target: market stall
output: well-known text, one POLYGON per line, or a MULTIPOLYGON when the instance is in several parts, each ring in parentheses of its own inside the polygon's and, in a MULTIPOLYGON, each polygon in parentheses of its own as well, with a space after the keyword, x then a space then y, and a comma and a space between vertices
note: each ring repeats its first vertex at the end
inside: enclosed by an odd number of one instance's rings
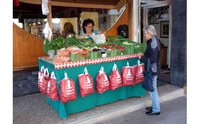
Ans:
POLYGON ((139 62, 138 58, 143 54, 146 44, 142 44, 134 42, 129 39, 118 36, 109 36, 95 35, 100 37, 96 38, 98 39, 92 38, 79 39, 75 38, 67 38, 67 39, 60 37, 54 38, 49 41, 46 39, 44 43, 44 50, 47 52, 52 51, 53 47, 57 54, 52 56, 46 57, 41 57, 38 59, 39 63, 39 75, 38 86, 41 92, 47 94, 46 103, 50 105, 57 111, 60 118, 67 118, 69 114, 79 112, 93 108, 97 106, 117 101, 122 99, 126 99, 130 97, 140 97, 145 95, 145 90, 143 89, 141 83, 145 80, 142 73, 144 69, 144 64, 139 62), (87 71, 88 77, 81 81, 80 75, 86 76, 86 69, 87 71), (104 77, 98 78, 100 72, 104 74, 104 77), (53 97, 49 96, 52 87, 54 87, 52 91, 53 97), (64 82, 65 86, 61 85, 64 79, 69 81, 64 82), (64 98, 69 100, 63 100, 63 95, 69 95, 64 98), (88 83, 85 83, 89 81, 91 87, 87 87, 88 83), (71 84, 69 79, 73 80, 71 84), (88 91, 90 93, 83 94, 88 91), (72 92, 73 96, 69 96, 72 92), (73 87, 74 89, 67 90, 73 87), (51 82, 52 79, 56 81, 51 82), (48 72, 47 77, 45 74, 48 72), (51 75, 55 75, 53 78, 51 75), (46 77, 46 80, 42 77, 46 77), (47 70, 46 72, 42 70, 47 70))
POLYGON ((126 99, 130 97, 140 97, 145 96, 146 91, 142 88, 141 83, 131 86, 123 86, 114 90, 108 90, 102 93, 101 94, 96 92, 96 77, 101 66, 103 66, 106 73, 109 76, 112 70, 114 64, 114 62, 117 66, 121 73, 122 71, 122 67, 126 66, 126 65, 128 61, 130 65, 137 65, 137 59, 140 54, 132 54, 134 55, 129 55, 114 57, 107 58, 101 59, 95 59, 87 62, 87 61, 78 62, 74 62, 62 64, 54 64, 50 62, 48 58, 39 58, 39 69, 43 66, 49 70, 49 73, 54 72, 55 74, 57 84, 58 88, 58 91, 60 91, 60 87, 59 83, 64 77, 64 73, 66 72, 70 78, 74 79, 76 90, 77 99, 72 101, 64 103, 63 103, 59 100, 52 100, 48 97, 46 97, 46 103, 50 105, 53 109, 57 111, 60 118, 67 118, 69 114, 70 114, 87 110, 95 107, 101 105, 117 101, 122 99, 126 99), (84 97, 81 96, 78 81, 78 75, 79 75, 84 72, 83 71, 85 67, 87 68, 88 72, 92 77, 94 84, 95 92, 91 94, 84 97))

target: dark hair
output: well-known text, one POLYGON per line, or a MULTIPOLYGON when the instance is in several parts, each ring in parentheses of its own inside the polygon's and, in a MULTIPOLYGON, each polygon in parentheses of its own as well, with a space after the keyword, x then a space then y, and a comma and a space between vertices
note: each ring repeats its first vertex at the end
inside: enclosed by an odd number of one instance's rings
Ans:
POLYGON ((64 25, 63 29, 64 31, 62 35, 66 37, 70 34, 76 35, 74 34, 76 34, 73 28, 73 27, 72 23, 68 22, 67 21, 64 25))
MULTIPOLYGON (((85 26, 86 26, 91 23, 93 26, 95 25, 93 20, 88 18, 89 19, 86 19, 84 20, 82 26, 84 34, 85 32, 86 34, 86 31, 85 26)), ((93 28, 92 31, 93 33, 93 28)))

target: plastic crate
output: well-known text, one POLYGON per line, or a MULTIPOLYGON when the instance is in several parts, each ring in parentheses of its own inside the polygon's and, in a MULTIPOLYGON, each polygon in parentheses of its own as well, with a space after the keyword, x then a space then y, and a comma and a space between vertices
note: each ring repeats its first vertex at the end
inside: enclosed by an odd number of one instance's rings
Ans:
POLYGON ((122 36, 118 35, 116 36, 106 36, 106 42, 112 42, 119 39, 124 39, 122 36))
POLYGON ((94 59, 101 58, 102 57, 101 52, 90 52, 90 59, 94 59))
POLYGON ((131 40, 127 38, 122 38, 124 39, 118 39, 113 41, 113 44, 120 45, 126 45, 122 43, 124 42, 133 43, 133 41, 131 41, 131 40))
POLYGON ((107 57, 111 57, 119 55, 118 54, 118 50, 114 49, 116 50, 108 50, 106 51, 107 57))
POLYGON ((86 57, 80 54, 70 54, 70 58, 71 62, 79 61, 84 60, 85 60, 86 57))
POLYGON ((142 45, 141 48, 141 52, 144 53, 146 49, 146 45, 148 44, 145 43, 140 44, 142 45))
POLYGON ((137 53, 142 53, 142 45, 138 43, 139 44, 134 45, 134 51, 135 55, 137 53))

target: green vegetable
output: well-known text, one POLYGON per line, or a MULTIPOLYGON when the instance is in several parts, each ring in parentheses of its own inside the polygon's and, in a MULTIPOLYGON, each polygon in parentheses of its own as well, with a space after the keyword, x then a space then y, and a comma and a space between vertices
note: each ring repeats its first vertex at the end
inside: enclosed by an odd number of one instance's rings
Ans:
POLYGON ((66 46, 66 39, 65 38, 60 36, 61 37, 56 37, 50 40, 50 41, 47 39, 45 39, 44 44, 44 50, 46 54, 48 50, 57 50, 63 48, 67 47, 66 46))

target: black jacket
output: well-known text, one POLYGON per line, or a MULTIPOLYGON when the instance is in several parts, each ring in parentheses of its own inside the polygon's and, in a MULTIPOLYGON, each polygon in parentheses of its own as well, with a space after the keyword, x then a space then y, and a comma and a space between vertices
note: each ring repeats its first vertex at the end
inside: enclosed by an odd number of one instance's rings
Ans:
POLYGON ((155 76, 159 74, 160 68, 160 42, 157 38, 157 37, 154 38, 157 40, 152 40, 152 37, 151 39, 147 41, 147 46, 143 57, 141 57, 141 61, 145 63, 145 69, 146 71, 147 63, 147 58, 149 58, 151 63, 151 69, 153 76, 155 76))

